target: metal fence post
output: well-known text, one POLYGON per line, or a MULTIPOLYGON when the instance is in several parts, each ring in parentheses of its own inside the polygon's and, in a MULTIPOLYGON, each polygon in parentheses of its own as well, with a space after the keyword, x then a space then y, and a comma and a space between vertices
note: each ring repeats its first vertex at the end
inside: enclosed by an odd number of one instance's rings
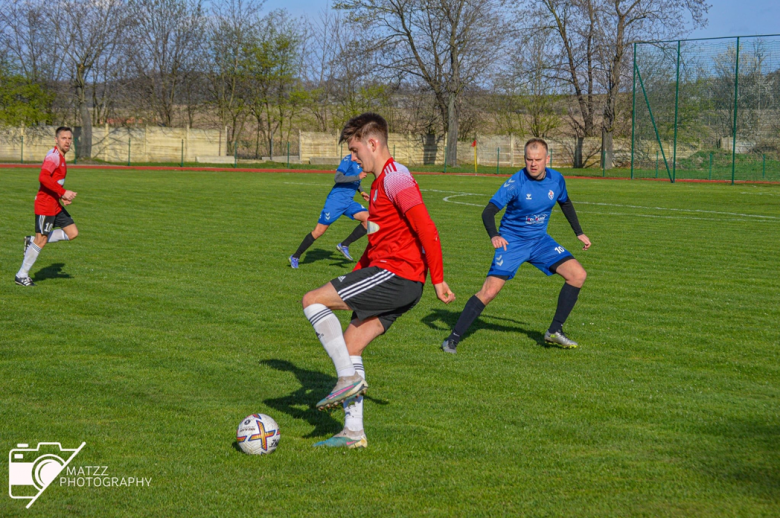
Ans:
POLYGON ((762 179, 766 178, 765 177, 765 154, 762 154, 762 179))
POLYGON ((182 138, 181 143, 181 158, 180 167, 183 167, 184 165, 184 141, 182 138))
POLYGON ((636 95, 636 51, 637 45, 635 41, 633 45, 633 65, 632 74, 633 78, 632 89, 632 116, 631 139, 631 155, 630 178, 634 180, 634 165, 635 127, 636 105, 635 99, 636 95))
POLYGON ((500 153, 500 147, 497 147, 497 159, 496 170, 496 174, 499 174, 500 153))
POLYGON ((553 150, 554 149, 550 148, 550 164, 549 166, 552 170, 553 166, 553 150))
POLYGON ((128 140, 128 158, 127 165, 130 166, 131 166, 131 137, 129 137, 128 140))
POLYGON ((676 180, 676 157, 677 143, 678 121, 678 112, 679 90, 679 80, 680 58, 680 40, 677 40, 677 47, 676 70, 675 102, 673 148, 672 183, 676 180))
POLYGON ((713 153, 710 153, 709 156, 709 174, 708 179, 711 180, 712 178, 712 173, 713 157, 713 153))
POLYGON ((22 134, 21 139, 21 164, 24 164, 24 137, 22 134))
POLYGON ((732 150, 732 175, 731 184, 734 185, 735 175, 736 145, 737 120, 738 108, 738 85, 739 63, 739 58, 740 38, 737 36, 736 43, 735 75, 735 88, 734 93, 735 97, 734 102, 733 125, 732 150))
POLYGON ((76 138, 74 138, 74 159, 73 164, 76 165, 77 165, 78 157, 77 149, 78 139, 76 138))
POLYGON ((665 166, 670 182, 674 183, 662 145, 659 132, 653 114, 641 74, 637 68, 636 72, 640 87, 642 90, 645 101, 656 138, 661 154, 664 159, 665 166))
POLYGON ((237 168, 237 141, 235 141, 234 144, 234 168, 237 168))
POLYGON ((290 143, 288 140, 287 145, 287 169, 291 168, 290 167, 290 143))

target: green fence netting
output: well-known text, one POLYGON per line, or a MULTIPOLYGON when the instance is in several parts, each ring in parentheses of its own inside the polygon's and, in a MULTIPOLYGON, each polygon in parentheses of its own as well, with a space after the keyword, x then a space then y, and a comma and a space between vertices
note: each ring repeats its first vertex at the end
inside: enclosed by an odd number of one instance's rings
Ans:
POLYGON ((643 178, 689 179, 743 181, 780 181, 780 35, 638 43, 634 46, 632 142, 632 177, 643 178))

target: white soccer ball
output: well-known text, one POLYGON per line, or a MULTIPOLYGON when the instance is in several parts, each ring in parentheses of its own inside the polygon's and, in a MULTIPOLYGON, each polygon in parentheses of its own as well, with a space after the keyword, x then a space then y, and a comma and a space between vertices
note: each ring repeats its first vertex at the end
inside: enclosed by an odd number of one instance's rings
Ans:
POLYGON ((243 419, 238 425, 236 437, 239 446, 244 453, 251 454, 270 454, 276 450, 280 437, 280 432, 279 427, 275 420, 269 416, 264 414, 252 414, 243 419))

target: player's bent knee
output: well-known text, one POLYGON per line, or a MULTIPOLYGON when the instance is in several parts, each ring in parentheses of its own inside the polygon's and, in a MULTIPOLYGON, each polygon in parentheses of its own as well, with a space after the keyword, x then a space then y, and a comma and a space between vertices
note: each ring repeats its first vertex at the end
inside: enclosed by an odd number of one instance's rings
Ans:
POLYGON ((310 291, 305 294, 302 300, 302 306, 304 309, 309 306, 316 303, 316 296, 315 291, 310 291))
POLYGON ((486 307, 498 294, 501 290, 488 289, 484 289, 479 291, 476 295, 486 307))
POLYGON ((587 273, 581 266, 571 274, 569 279, 566 279, 568 283, 576 287, 582 287, 587 277, 587 273))

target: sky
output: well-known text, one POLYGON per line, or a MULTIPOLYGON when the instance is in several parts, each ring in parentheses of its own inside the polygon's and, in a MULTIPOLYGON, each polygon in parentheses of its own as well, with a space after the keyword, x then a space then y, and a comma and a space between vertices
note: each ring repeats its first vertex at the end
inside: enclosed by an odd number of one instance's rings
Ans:
MULTIPOLYGON (((687 38, 704 38, 728 36, 742 36, 780 33, 780 0, 709 0, 711 7, 708 14, 708 23, 706 27, 692 32, 687 38)), ((265 11, 285 8, 295 16, 314 16, 326 9, 331 2, 327 0, 266 0, 265 11)))

